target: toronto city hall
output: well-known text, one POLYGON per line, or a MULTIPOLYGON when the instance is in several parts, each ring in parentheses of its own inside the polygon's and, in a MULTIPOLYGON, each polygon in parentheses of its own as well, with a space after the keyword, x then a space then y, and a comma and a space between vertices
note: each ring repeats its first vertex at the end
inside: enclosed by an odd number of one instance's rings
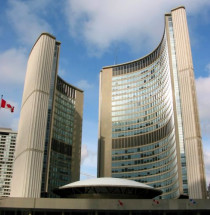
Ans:
MULTIPOLYGON (((206 185, 201 134, 195 85, 194 73, 190 42, 185 9, 182 5, 165 14, 165 28, 159 45, 148 55, 133 61, 115 65, 103 67, 100 72, 99 89, 99 116, 98 157, 97 178, 79 181, 80 175, 81 146, 83 108, 83 91, 61 79, 58 75, 58 67, 60 48, 60 42, 53 36, 48 33, 42 33, 35 43, 29 55, 24 87, 13 169, 10 198, 0 198, 0 215, 23 214, 40 215, 57 214, 61 215, 86 214, 95 214, 99 215, 112 214, 136 215, 141 214, 193 214, 209 214, 210 208, 209 201, 206 197, 206 185)), ((1 137, 1 147, 6 141, 5 131, 0 131, 1 137)), ((13 140, 11 151, 14 154, 14 147, 13 140)), ((8 141, 7 152, 9 149, 9 141, 8 141)), ((6 150, 3 146, 0 150, 6 150)))

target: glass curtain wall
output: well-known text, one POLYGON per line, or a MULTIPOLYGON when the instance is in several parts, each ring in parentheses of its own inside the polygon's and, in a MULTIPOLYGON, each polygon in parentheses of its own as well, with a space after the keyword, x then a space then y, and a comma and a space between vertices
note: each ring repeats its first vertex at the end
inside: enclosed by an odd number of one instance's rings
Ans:
POLYGON ((165 35, 162 41, 158 48, 152 53, 144 58, 132 63, 113 68, 112 85, 112 177, 127 178, 150 185, 154 187, 159 188, 164 192, 161 198, 177 198, 179 195, 179 189, 177 159, 175 136, 175 129, 173 111, 173 107, 171 83, 167 41, 165 35))

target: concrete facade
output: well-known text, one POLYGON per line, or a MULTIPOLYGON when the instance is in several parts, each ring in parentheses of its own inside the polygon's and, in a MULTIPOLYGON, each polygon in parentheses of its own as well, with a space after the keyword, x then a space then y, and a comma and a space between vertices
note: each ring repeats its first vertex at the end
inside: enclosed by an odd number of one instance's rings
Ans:
POLYGON ((194 72, 192 58, 190 42, 186 16, 185 9, 180 7, 178 10, 172 10, 172 15, 174 34, 176 46, 176 55, 178 74, 179 82, 179 86, 181 101, 181 107, 183 120, 184 134, 186 157, 189 195, 193 198, 205 198, 206 188, 205 172, 203 154, 200 126, 196 92, 194 76, 194 72))
POLYGON ((60 47, 60 42, 56 41, 55 37, 47 33, 42 33, 34 45, 29 56, 23 94, 22 103, 18 133, 12 182, 11 197, 40 197, 42 192, 42 196, 49 196, 49 192, 55 187, 59 186, 68 182, 79 180, 81 138, 81 134, 83 107, 83 91, 67 83, 58 76, 58 66, 60 47), (60 162, 64 164, 62 168, 56 165, 60 162), (63 167, 63 173, 59 174, 60 173, 63 167), (63 182, 59 181, 59 176, 63 182), (57 172, 56 176, 53 171, 57 172))
POLYGON ((0 201, 0 214, 5 215, 10 212, 10 214, 14 214, 16 212, 21 212, 25 214, 53 214, 53 212, 60 215, 61 214, 99 214, 127 214, 131 215, 140 214, 187 214, 198 215, 209 214, 210 208, 209 200, 159 200, 156 204, 153 200, 135 199, 125 199, 121 200, 111 199, 50 199, 42 198, 38 199, 32 198, 8 198, 0 201))

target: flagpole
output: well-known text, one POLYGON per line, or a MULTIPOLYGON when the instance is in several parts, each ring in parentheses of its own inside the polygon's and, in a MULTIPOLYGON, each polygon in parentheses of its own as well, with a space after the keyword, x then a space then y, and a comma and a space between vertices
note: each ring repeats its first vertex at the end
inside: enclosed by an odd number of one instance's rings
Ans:
POLYGON ((2 94, 1 97, 0 108, 1 110, 1 104, 3 96, 2 94))

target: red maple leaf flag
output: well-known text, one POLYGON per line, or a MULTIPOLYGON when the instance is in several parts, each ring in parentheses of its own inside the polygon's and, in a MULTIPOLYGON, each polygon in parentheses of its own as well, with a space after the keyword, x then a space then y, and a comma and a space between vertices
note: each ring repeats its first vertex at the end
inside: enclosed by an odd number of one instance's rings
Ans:
POLYGON ((1 108, 5 108, 6 104, 6 101, 3 99, 1 99, 1 108))
POLYGON ((122 206, 123 206, 123 202, 119 200, 118 201, 119 205, 122 206))
POLYGON ((5 108, 10 109, 11 112, 14 112, 14 106, 13 106, 8 103, 1 97, 1 107, 0 105, 1 108, 5 108))
POLYGON ((153 203, 157 205, 159 205, 159 201, 155 199, 153 199, 153 203))

